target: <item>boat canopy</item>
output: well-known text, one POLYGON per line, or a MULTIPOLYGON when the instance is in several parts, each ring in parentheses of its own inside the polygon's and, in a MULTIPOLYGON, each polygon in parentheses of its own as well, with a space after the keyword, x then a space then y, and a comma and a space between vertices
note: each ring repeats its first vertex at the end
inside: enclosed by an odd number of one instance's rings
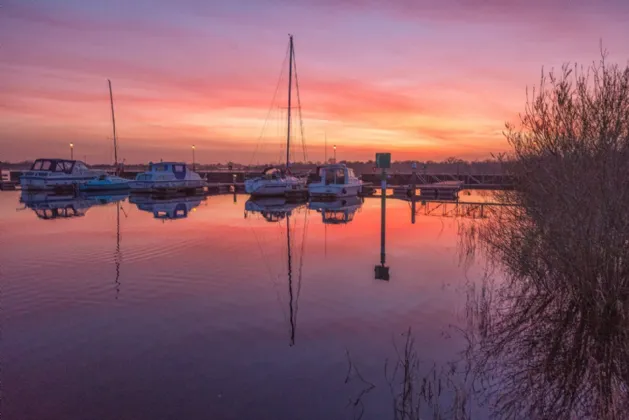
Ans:
POLYGON ((32 171, 43 171, 58 172, 62 173, 71 174, 75 166, 75 165, 82 166, 86 168, 86 165, 82 162, 73 160, 55 159, 36 159, 31 168, 32 171))

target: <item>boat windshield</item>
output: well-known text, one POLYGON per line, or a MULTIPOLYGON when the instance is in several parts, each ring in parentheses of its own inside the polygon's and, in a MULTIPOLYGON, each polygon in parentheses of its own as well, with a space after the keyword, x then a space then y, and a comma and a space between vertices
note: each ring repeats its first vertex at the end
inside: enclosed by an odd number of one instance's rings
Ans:
POLYGON ((42 159, 38 159, 32 164, 31 170, 38 171, 42 171, 61 172, 69 174, 71 173, 75 163, 75 161, 42 159))
POLYGON ((330 169, 326 170, 325 173, 325 184, 327 185, 338 184, 345 184, 345 171, 341 168, 337 169, 331 170, 330 169))
POLYGON ((150 170, 156 172, 163 172, 168 171, 168 166, 167 164, 163 164, 159 163, 161 164, 152 164, 150 170))

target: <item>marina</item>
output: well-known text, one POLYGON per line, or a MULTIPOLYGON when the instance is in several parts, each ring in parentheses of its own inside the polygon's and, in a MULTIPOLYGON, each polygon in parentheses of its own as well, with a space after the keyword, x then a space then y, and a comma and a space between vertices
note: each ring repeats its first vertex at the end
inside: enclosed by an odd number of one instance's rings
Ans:
POLYGON ((620 181, 629 175, 629 24, 629 2, 613 1, 571 5, 554 2, 368 2, 260 1, 100 2, 87 0, 62 2, 11 1, 1 6, 6 59, 0 67, 4 100, 0 117, 0 420, 577 420, 629 420, 629 185, 620 181))

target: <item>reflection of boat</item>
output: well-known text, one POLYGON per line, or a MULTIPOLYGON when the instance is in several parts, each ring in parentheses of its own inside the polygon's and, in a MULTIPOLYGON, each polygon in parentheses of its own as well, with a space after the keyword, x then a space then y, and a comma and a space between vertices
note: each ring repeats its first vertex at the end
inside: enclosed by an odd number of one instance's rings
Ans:
POLYGON ((76 185, 82 184, 102 174, 102 171, 96 171, 88 168, 84 162, 75 160, 53 159, 37 159, 32 165, 30 170, 23 173, 20 179, 21 186, 23 190, 43 190, 66 189, 72 188, 76 185))
POLYGON ((96 205, 102 205, 120 201, 127 197, 123 194, 119 195, 95 196, 78 196, 71 194, 58 194, 41 192, 35 193, 23 191, 19 200, 28 208, 32 209, 40 219, 72 218, 84 216, 88 209, 96 205))
POLYGON ((255 199, 251 198, 245 203, 245 218, 248 212, 255 213, 260 213, 268 222, 277 222, 291 215, 292 211, 305 205, 305 201, 288 201, 283 197, 268 197, 264 198, 259 198, 255 199))
POLYGON ((154 218, 163 220, 167 219, 172 220, 186 218, 191 210, 199 206, 205 198, 204 196, 192 196, 166 197, 137 195, 131 195, 129 201, 137 206, 139 210, 153 213, 154 218))
POLYGON ((198 174, 188 169, 185 163, 181 162, 166 162, 154 163, 150 162, 148 171, 138 174, 135 180, 129 183, 130 188, 135 192, 148 192, 157 193, 180 192, 200 189, 204 186, 204 182, 198 174))
POLYGON ((349 197, 332 201, 326 201, 320 202, 312 201, 308 204, 310 209, 321 213, 323 223, 330 224, 345 224, 352 221, 356 212, 360 209, 363 203, 363 199, 356 196, 354 197, 349 197))
POLYGON ((96 178, 88 181, 85 183, 79 186, 79 190, 83 192, 110 191, 116 190, 116 191, 129 189, 129 181, 121 177, 103 174, 96 178))
POLYGON ((311 197, 343 197, 356 196, 362 192, 362 181, 356 177, 352 169, 343 164, 322 165, 319 170, 320 181, 309 184, 308 190, 311 197))
MULTIPOLYGON (((288 194, 306 194, 307 190, 306 183, 307 177, 299 178, 290 174, 290 155, 291 125, 291 108, 293 77, 294 71, 298 103, 300 103, 299 94, 299 86, 297 82, 297 78, 293 40, 293 36, 289 34, 289 66, 287 110, 286 163, 285 168, 281 168, 272 167, 265 169, 263 175, 255 178, 245 180, 245 191, 253 196, 282 196, 288 194)), ((303 135, 303 126, 302 128, 302 137, 303 135)), ((299 110, 301 114, 301 108, 299 110)))

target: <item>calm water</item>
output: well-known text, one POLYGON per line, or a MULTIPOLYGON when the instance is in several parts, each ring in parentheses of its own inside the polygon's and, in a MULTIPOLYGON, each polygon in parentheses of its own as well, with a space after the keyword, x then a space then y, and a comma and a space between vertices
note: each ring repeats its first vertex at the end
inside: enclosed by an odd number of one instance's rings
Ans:
POLYGON ((364 419, 392 419, 391 394, 384 376, 384 361, 394 358, 403 332, 412 328, 420 358, 428 366, 455 358, 465 344, 451 327, 465 323, 465 283, 477 275, 475 268, 464 270, 457 254, 457 219, 441 215, 450 210, 419 208, 415 224, 411 224, 411 210, 407 201, 387 200, 386 266, 390 267, 390 282, 374 279, 374 266, 380 263, 380 200, 369 199, 337 217, 352 219, 349 223, 323 223, 323 214, 306 206, 289 209, 276 202, 267 202, 264 215, 243 196, 222 195, 180 204, 122 201, 99 204, 98 200, 65 202, 60 207, 73 204, 80 216, 63 218, 34 201, 28 209, 20 201, 20 193, 0 192, 0 272, 2 287, 2 419, 325 419, 351 419, 357 412, 348 402, 365 388, 355 377, 346 383, 349 353, 353 364, 375 387, 364 399, 364 419))

